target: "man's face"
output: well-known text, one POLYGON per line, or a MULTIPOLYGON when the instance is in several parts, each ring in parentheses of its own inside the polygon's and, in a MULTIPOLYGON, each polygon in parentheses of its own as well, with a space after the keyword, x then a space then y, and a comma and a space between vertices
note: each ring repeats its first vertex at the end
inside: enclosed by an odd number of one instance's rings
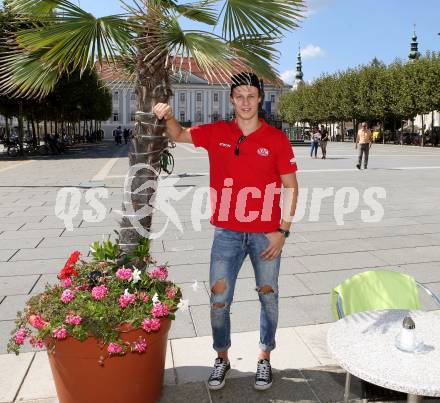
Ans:
POLYGON ((253 86, 242 85, 233 89, 231 101, 234 106, 235 113, 237 117, 246 120, 254 119, 257 114, 258 116, 258 106, 261 99, 259 96, 259 92, 257 88, 253 86))
POLYGON ((365 131, 368 127, 368 126, 365 122, 363 125, 362 123, 362 127, 365 131))

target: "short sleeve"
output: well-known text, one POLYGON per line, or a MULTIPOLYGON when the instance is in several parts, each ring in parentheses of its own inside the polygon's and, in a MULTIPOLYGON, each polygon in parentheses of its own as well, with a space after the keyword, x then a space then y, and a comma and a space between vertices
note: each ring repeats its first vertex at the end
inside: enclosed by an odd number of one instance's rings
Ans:
POLYGON ((276 159, 277 170, 280 176, 286 174, 291 173, 295 173, 297 170, 297 166, 295 156, 292 147, 288 138, 283 133, 283 137, 281 141, 279 141, 276 159))
POLYGON ((214 124, 210 123, 210 124, 199 125, 197 126, 191 127, 190 131, 193 143, 195 147, 202 147, 209 150, 210 145, 212 138, 214 130, 214 124))

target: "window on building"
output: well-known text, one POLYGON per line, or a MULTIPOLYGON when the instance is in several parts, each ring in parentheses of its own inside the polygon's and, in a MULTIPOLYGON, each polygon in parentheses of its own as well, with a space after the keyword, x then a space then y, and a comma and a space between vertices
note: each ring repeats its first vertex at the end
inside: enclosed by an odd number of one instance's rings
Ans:
POLYGON ((197 102, 201 102, 202 100, 202 93, 197 93, 196 96, 196 100, 197 102))
POLYGON ((202 113, 201 111, 197 111, 195 117, 195 121, 198 122, 202 122, 203 118, 202 113))
POLYGON ((185 112, 180 112, 180 122, 184 122, 185 120, 185 112))
POLYGON ((180 102, 185 102, 186 98, 186 94, 183 92, 181 92, 180 95, 180 102))
POLYGON ((119 113, 113 113, 113 121, 117 122, 118 120, 119 122, 119 113))
POLYGON ((214 93, 213 96, 213 100, 214 102, 218 102, 219 100, 219 95, 218 93, 214 93))
POLYGON ((275 103, 275 96, 273 93, 270 97, 270 99, 271 103, 275 103))
POLYGON ((135 92, 131 92, 131 93, 130 97, 131 101, 135 101, 136 99, 136 93, 135 92))
POLYGON ((131 115, 131 121, 135 121, 136 119, 136 113, 132 112, 131 115))
POLYGON ((113 99, 114 101, 118 101, 119 99, 119 91, 114 91, 113 94, 113 99))
POLYGON ((219 114, 218 112, 214 112, 212 115, 212 122, 215 122, 219 120, 220 118, 219 114))

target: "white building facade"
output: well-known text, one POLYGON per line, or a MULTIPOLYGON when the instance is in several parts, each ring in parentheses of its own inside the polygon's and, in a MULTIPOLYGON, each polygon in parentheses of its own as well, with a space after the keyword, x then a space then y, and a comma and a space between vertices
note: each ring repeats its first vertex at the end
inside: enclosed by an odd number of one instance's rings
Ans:
MULTIPOLYGON (((228 84, 211 84, 196 75, 189 74, 184 81, 179 81, 173 78, 170 83, 173 94, 169 101, 177 120, 190 126, 209 123, 214 121, 231 119, 233 115, 233 108, 230 102, 230 89, 228 84)), ((118 127, 132 129, 134 126, 137 101, 133 82, 126 82, 107 80, 102 77, 112 91, 113 105, 112 117, 107 121, 101 123, 107 137, 111 136, 114 129, 118 127)), ((264 88, 265 95, 263 105, 266 114, 272 120, 276 119, 278 103, 281 95, 290 90, 290 86, 284 84, 280 87, 265 83, 264 88)))

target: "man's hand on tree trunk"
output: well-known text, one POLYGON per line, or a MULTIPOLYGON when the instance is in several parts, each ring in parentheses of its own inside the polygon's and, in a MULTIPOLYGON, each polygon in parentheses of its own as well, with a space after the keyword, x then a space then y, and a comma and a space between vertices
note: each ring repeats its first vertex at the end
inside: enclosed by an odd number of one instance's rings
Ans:
POLYGON ((156 115, 159 120, 166 119, 164 120, 169 120, 174 117, 173 112, 171 106, 165 103, 158 103, 153 107, 153 111, 156 115))

